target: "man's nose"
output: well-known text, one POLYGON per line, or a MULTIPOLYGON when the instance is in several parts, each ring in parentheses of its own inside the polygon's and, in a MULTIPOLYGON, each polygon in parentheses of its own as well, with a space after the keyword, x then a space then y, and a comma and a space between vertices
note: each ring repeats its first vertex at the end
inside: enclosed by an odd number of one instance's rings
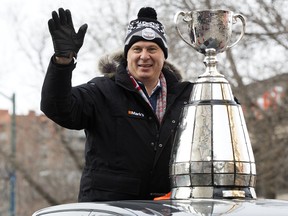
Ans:
POLYGON ((149 59, 150 57, 150 56, 149 52, 145 49, 143 49, 141 53, 140 59, 143 60, 149 59))

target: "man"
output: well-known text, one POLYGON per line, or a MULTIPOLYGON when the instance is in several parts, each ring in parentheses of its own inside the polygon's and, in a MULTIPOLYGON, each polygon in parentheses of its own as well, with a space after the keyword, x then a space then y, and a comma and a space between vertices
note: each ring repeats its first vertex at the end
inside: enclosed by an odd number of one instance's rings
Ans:
POLYGON ((173 66, 166 61, 168 51, 164 27, 157 19, 157 13, 152 7, 141 8, 138 14, 138 18, 130 22, 125 40, 124 53, 103 59, 100 63, 100 68, 104 76, 95 78, 83 85, 72 87, 71 82, 72 72, 76 65, 73 61, 82 45, 87 28, 86 24, 80 27, 79 32, 75 32, 73 25, 70 11, 60 8, 58 12, 52 12, 52 18, 48 23, 53 42, 55 53, 51 59, 44 82, 42 92, 41 109, 48 117, 60 125, 70 129, 84 129, 87 138, 85 149, 85 165, 81 179, 79 197, 80 202, 134 199, 152 199, 170 191, 169 168, 169 163, 173 140, 183 105, 188 102, 192 86, 190 82, 180 82, 181 75, 173 66))

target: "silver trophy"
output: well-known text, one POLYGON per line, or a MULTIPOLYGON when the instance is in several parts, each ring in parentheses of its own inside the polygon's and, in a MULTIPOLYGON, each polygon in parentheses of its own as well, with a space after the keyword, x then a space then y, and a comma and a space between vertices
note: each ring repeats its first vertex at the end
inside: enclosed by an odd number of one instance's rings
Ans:
POLYGON ((204 62, 206 66, 206 70, 197 80, 191 93, 190 99, 188 104, 184 106, 182 115, 175 138, 170 165, 170 174, 172 187, 171 192, 171 199, 208 198, 237 198, 256 199, 255 189, 256 175, 256 169, 254 157, 243 113, 240 105, 235 100, 228 82, 223 75, 218 72, 216 67, 217 61, 216 55, 237 44, 243 36, 245 31, 245 18, 239 14, 224 10, 203 10, 201 11, 180 12, 175 15, 175 22, 176 28, 181 38, 188 44, 199 52, 205 55, 204 62), (242 33, 234 43, 230 43, 232 31, 232 27, 238 18, 242 21, 242 33), (182 21, 188 26, 188 33, 191 42, 185 39, 179 28, 178 24, 179 17, 183 17, 182 21))
POLYGON ((207 49, 211 48, 215 49, 217 54, 223 52, 228 48, 235 46, 242 38, 245 32, 246 22, 244 16, 240 14, 234 14, 233 12, 225 10, 200 10, 202 11, 178 12, 176 15, 174 20, 176 27, 177 31, 182 39, 189 45, 199 52, 205 54, 207 49), (242 28, 241 33, 237 40, 233 43, 230 42, 231 37, 232 33, 232 25, 236 23, 239 18, 242 23, 242 28), (190 37, 191 43, 185 39, 180 30, 178 26, 178 19, 181 15, 184 21, 188 26, 188 33, 190 37))

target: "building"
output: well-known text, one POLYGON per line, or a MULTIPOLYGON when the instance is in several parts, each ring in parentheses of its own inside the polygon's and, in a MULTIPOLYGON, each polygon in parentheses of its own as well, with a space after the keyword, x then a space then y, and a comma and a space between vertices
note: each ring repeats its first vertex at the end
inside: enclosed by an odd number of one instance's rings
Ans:
POLYGON ((31 215, 32 212, 40 208, 54 204, 77 201, 78 189, 83 161, 84 139, 84 135, 83 131, 76 131, 63 129, 51 121, 44 115, 37 115, 32 111, 27 115, 16 115, 16 158, 14 164, 11 155, 11 116, 7 110, 0 110, 0 140, 1 144, 0 159, 0 195, 0 215, 8 215, 11 205, 10 176, 14 166, 16 172, 15 199, 16 215, 31 215))

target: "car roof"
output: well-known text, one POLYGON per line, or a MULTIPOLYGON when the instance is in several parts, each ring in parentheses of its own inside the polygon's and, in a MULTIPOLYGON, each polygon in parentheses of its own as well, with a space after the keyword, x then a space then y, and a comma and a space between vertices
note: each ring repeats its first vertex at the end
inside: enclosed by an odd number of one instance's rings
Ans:
POLYGON ((34 213, 33 216, 82 216, 86 216, 124 215, 128 216, 133 215, 149 216, 154 215, 169 215, 173 216, 188 215, 225 215, 234 216, 253 215, 270 216, 272 215, 283 216, 288 214, 288 201, 263 199, 249 200, 240 200, 232 199, 234 200, 211 199, 191 199, 189 200, 176 200, 154 201, 117 201, 105 202, 83 203, 74 203, 58 205, 42 209, 34 213))

